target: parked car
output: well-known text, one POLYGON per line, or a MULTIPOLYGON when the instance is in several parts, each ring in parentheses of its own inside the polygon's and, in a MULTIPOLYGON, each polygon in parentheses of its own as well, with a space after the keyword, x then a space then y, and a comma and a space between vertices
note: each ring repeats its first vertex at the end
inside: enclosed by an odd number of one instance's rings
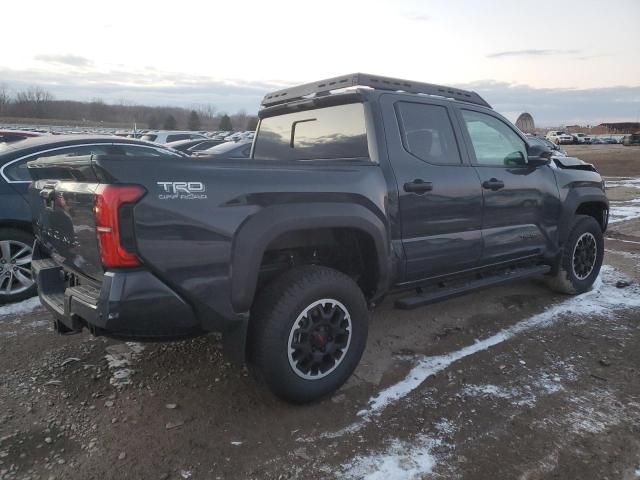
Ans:
POLYGON ((591 144, 603 144, 606 142, 601 138, 597 137, 593 137, 595 138, 592 138, 591 144))
POLYGON ((606 144, 617 144, 619 143, 617 139, 610 137, 606 138, 604 138, 603 141, 606 144))
POLYGON ((236 361, 245 359, 276 395, 293 402, 310 402, 333 392, 345 382, 357 366, 366 345, 370 309, 391 291, 406 290, 409 296, 395 299, 397 308, 414 308, 479 288, 545 274, 551 288, 572 295, 590 290, 601 269, 609 206, 602 178, 590 164, 550 155, 548 149, 530 143, 522 133, 473 91, 358 73, 286 89, 265 95, 251 159, 207 162, 192 157, 178 163, 170 159, 68 158, 58 161, 39 160, 28 164, 33 180, 30 195, 37 238, 32 265, 42 303, 52 312, 58 332, 74 333, 88 327, 93 334, 145 340, 172 339, 215 331, 222 332, 223 351, 236 361), (369 88, 331 92, 337 84, 369 88))
POLYGON ((36 137, 41 136, 46 134, 37 132, 21 130, 0 130, 0 143, 9 143, 14 142, 28 138, 36 137))
POLYGON ((217 140, 209 138, 204 138, 206 139, 181 140, 164 144, 167 147, 175 149, 185 153, 190 154, 194 152, 208 149, 225 142, 222 140, 217 140))
POLYGON ((21 300, 34 295, 36 287, 31 274, 30 265, 34 238, 31 223, 31 215, 27 199, 28 188, 31 181, 27 169, 27 162, 36 159, 44 159, 62 155, 73 156, 93 154, 118 154, 137 157, 141 155, 157 157, 170 157, 183 156, 171 150, 148 143, 111 136, 65 135, 61 136, 41 136, 23 140, 8 144, 0 144, 0 222, 0 304, 21 300))
POLYGON ((591 138, 590 136, 583 133, 574 133, 570 134, 572 135, 574 139, 574 143, 579 144, 590 144, 591 142, 591 138))
POLYGON ((623 138, 622 144, 626 146, 640 145, 640 132, 638 132, 633 134, 627 135, 623 138))
POLYGON ((575 141, 572 136, 563 131, 549 131, 545 138, 550 141, 558 145, 567 144, 571 144, 575 141))
POLYGON ((222 158, 229 158, 233 159, 248 158, 250 154, 252 145, 252 141, 248 140, 242 140, 237 142, 233 141, 226 142, 205 150, 198 151, 193 153, 194 156, 199 157, 222 158))
POLYGON ((158 131, 149 132, 141 136, 140 140, 162 144, 168 143, 181 140, 196 139, 207 139, 208 137, 197 132, 181 131, 166 131, 162 130, 158 131))

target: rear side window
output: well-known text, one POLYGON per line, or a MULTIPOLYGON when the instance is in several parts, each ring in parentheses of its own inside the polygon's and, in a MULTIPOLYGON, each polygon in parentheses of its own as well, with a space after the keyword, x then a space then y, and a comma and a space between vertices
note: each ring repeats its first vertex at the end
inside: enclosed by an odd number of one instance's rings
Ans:
POLYGON ((400 102, 396 104, 396 111, 404 148, 409 152, 420 159, 433 164, 454 165, 461 165, 461 159, 451 122, 446 107, 418 103, 400 102))
POLYGON ((141 156, 164 157, 178 157, 183 156, 176 152, 166 149, 135 145, 118 145, 118 148, 123 151, 124 155, 131 156, 141 156))
POLYGON ((175 141, 192 139, 192 135, 186 134, 169 134, 166 139, 166 143, 169 143, 175 141))
POLYGON ((111 145, 87 145, 55 149, 47 152, 37 153, 6 166, 3 171, 4 176, 10 181, 23 182, 31 181, 27 166, 27 162, 57 156, 63 156, 67 157, 76 156, 94 155, 111 153, 112 149, 111 145))
POLYGON ((294 160, 337 159, 361 159, 369 157, 365 125, 364 108, 361 102, 290 113, 262 119, 256 139, 254 151, 254 160, 294 160))

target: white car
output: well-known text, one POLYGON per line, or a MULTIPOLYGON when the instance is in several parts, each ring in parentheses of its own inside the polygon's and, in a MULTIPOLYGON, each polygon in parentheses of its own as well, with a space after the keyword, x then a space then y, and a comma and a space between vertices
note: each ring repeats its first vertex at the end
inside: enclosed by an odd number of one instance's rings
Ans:
POLYGON ((139 139, 145 141, 163 144, 180 140, 203 139, 209 139, 206 136, 197 132, 185 131, 161 130, 146 133, 139 139))
POLYGON ((558 145, 565 144, 571 144, 575 141, 572 136, 563 131, 549 131, 545 137, 548 140, 558 145))
POLYGON ((590 144, 592 140, 591 137, 583 133, 572 133, 571 135, 577 139, 577 143, 580 144, 590 144))

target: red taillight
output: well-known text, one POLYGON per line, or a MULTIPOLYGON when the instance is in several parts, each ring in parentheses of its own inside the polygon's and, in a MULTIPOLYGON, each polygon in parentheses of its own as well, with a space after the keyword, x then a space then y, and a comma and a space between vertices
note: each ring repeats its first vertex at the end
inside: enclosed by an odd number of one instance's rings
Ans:
POLYGON ((122 205, 134 203, 145 194, 145 189, 135 185, 110 185, 100 184, 95 193, 94 209, 96 226, 98 240, 102 264, 106 267, 130 267, 140 265, 140 260, 132 253, 126 250, 121 244, 120 233, 119 210, 122 205))

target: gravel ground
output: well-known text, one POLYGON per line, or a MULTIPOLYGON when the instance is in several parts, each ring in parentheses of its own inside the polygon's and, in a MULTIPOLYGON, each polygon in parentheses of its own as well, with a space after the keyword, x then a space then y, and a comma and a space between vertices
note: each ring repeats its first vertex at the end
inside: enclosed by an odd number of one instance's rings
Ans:
POLYGON ((156 344, 119 343, 85 334, 63 337, 50 332, 49 317, 35 299, 0 308, 0 479, 289 479, 456 479, 640 479, 640 210, 640 147, 632 158, 610 160, 606 154, 591 160, 608 175, 609 194, 614 203, 611 229, 607 232, 605 268, 594 290, 577 298, 551 294, 540 281, 532 280, 482 291, 410 312, 394 310, 391 297, 374 312, 365 358, 348 383, 331 398, 310 406, 291 406, 276 399, 255 384, 246 371, 226 364, 220 353, 219 338, 212 336, 178 343, 156 344))

